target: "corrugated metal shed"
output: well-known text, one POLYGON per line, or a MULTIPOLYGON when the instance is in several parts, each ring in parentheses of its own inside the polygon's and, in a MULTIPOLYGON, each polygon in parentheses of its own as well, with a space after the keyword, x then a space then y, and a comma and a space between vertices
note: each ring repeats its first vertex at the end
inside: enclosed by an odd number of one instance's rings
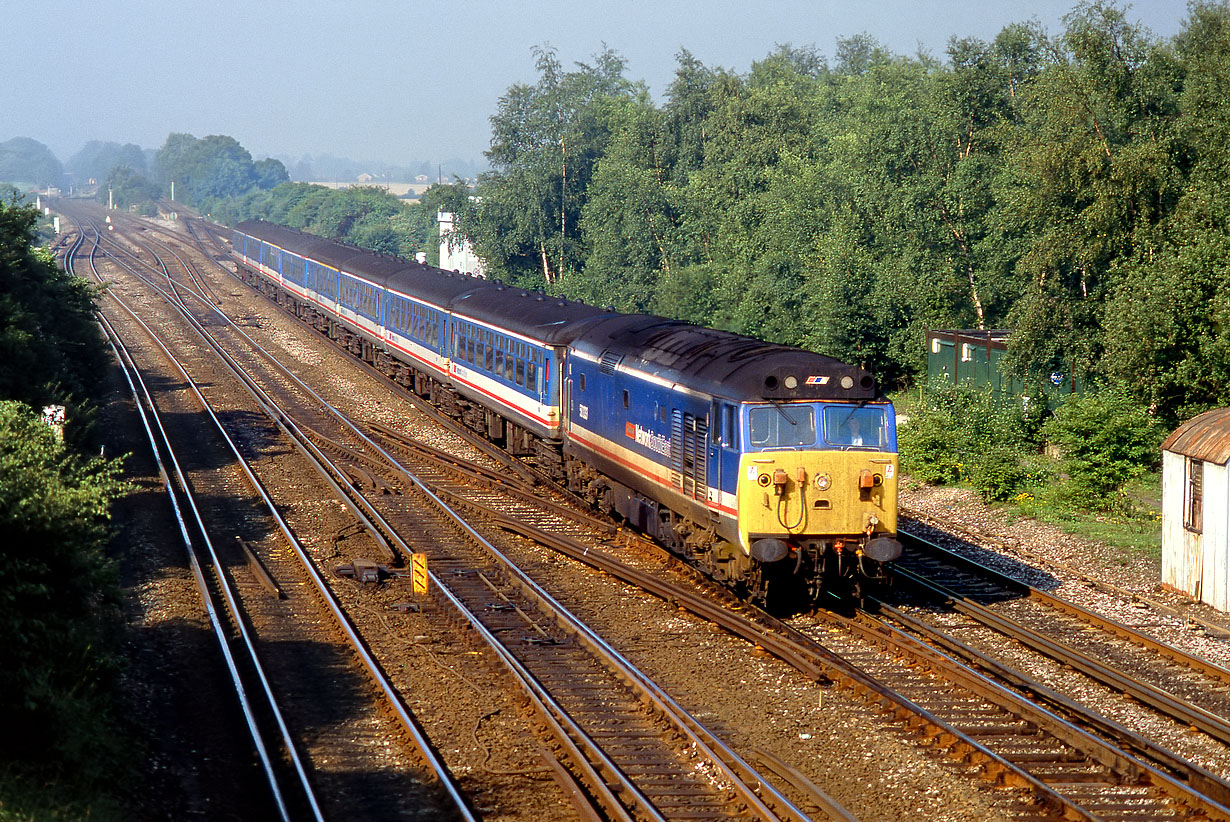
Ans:
POLYGON ((1195 417, 1179 426, 1165 441, 1162 446, 1164 451, 1171 451, 1193 459, 1225 466, 1230 458, 1230 408, 1222 408, 1209 411, 1195 417))
POLYGON ((1182 424, 1163 442, 1162 569, 1162 583, 1224 611, 1230 610, 1230 472, 1226 466, 1230 455, 1230 407, 1204 413, 1182 424))

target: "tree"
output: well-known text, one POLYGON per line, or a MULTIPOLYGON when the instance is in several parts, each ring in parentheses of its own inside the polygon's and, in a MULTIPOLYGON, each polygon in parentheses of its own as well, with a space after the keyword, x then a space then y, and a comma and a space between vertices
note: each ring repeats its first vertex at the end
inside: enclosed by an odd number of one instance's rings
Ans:
POLYGON ((30 183, 40 187, 60 185, 63 178, 63 170, 59 161, 47 147, 38 141, 25 137, 15 137, 0 144, 0 181, 30 183))
POLYGON ((234 138, 223 135, 211 135, 198 140, 190 134, 172 133, 155 156, 154 169, 155 179, 169 189, 174 182, 176 198, 197 205, 216 199, 238 197, 257 187, 270 188, 288 179, 285 169, 278 160, 265 160, 258 164, 253 163, 251 156, 234 138))
POLYGON ((1166 420, 1176 421, 1230 402, 1230 233, 1230 208, 1223 193, 1229 165, 1230 106, 1223 91, 1230 80, 1230 9, 1224 1, 1191 5, 1189 22, 1176 41, 1175 54, 1154 54, 1152 59, 1182 78, 1169 174, 1187 173, 1178 200, 1155 239, 1125 262, 1106 309, 1106 373, 1112 381, 1154 406, 1166 420))
POLYGON ((96 198, 100 202, 113 204, 118 208, 127 208, 134 205, 150 204, 161 195, 160 189, 138 172, 127 166, 114 166, 101 182, 96 198))
POLYGON ((263 189, 271 189, 290 180, 289 174, 281 161, 271 158, 267 158, 254 163, 254 169, 256 180, 256 187, 263 189))
POLYGON ((576 72, 564 72, 553 49, 546 47, 534 50, 540 78, 535 86, 516 84, 501 98, 497 112, 492 118, 492 144, 486 155, 494 168, 479 177, 479 205, 471 218, 457 225, 483 259, 491 261, 494 272, 527 284, 556 282, 563 273, 579 269, 582 256, 578 224, 594 168, 609 142, 617 100, 646 94, 645 89, 624 79, 625 60, 609 48, 596 56, 594 66, 578 64, 576 72))
POLYGON ((104 369, 105 353, 93 315, 94 289, 82 278, 69 276, 58 267, 48 253, 33 246, 38 210, 24 205, 15 191, 0 203, 0 399, 16 399, 38 408, 50 403, 78 403, 91 393, 104 369))
POLYGON ((101 182, 117 167, 123 166, 142 176, 146 174, 147 166, 145 155, 141 148, 133 143, 121 144, 112 142, 90 141, 66 163, 66 169, 75 179, 77 185, 85 184, 91 179, 101 182))
POLYGON ((67 769, 88 767, 89 752, 70 748, 70 742, 82 742, 75 723, 92 722, 98 690, 104 687, 114 663, 99 651, 118 603, 113 567, 104 554, 110 503, 124 492, 118 461, 83 459, 71 452, 27 405, 13 401, 0 401, 0 529, 5 535, 0 552, 0 627, 6 639, 0 646, 0 703, 8 725, 0 745, 6 759, 19 758, 25 762, 56 762, 67 769))
POLYGON ((1019 373, 1061 371, 1094 377, 1101 369, 1105 303, 1116 287, 1116 273, 1125 260, 1156 252, 1158 225, 1181 191, 1172 151, 1172 124, 1177 102, 1167 60, 1158 60, 1141 28, 1128 23, 1123 10, 1103 2, 1082 3, 1066 18, 1068 29, 1060 42, 1053 45, 1047 68, 1018 97, 1022 121, 1010 144, 997 219, 1023 227, 1029 238, 1016 270, 1023 280, 1022 295, 1008 316, 1014 330, 1008 361, 1019 373))

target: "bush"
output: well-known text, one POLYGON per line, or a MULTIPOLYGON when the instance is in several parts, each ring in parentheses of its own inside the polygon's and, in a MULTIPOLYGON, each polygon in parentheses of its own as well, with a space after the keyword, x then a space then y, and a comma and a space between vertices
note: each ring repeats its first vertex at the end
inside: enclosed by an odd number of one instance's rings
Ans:
POLYGON ((45 764, 74 771, 90 768, 93 757, 88 748, 106 740, 90 734, 116 661, 104 651, 117 617, 119 598, 112 564, 104 554, 110 503, 125 491, 118 461, 78 458, 31 409, 18 402, 0 400, 0 532, 5 535, 0 554, 0 632, 6 639, 0 646, 0 711, 5 717, 6 733, 0 736, 0 759, 18 757, 29 765, 45 764))
POLYGON ((967 478, 971 485, 979 491, 983 498, 989 501, 1004 502, 1014 498, 1031 479, 1031 475, 1024 465, 1019 451, 1004 444, 994 444, 973 456, 967 474, 967 478))
POLYGON ((946 407, 932 406, 911 412, 908 424, 899 429, 899 447, 902 470, 924 483, 935 485, 945 485, 961 480, 961 464, 953 435, 954 431, 953 416, 946 407))
POLYGON ((902 470, 919 480, 931 484, 944 484, 967 481, 988 500, 1007 500, 1019 491, 1030 478, 1030 471, 1023 464, 1024 457, 1038 448, 1039 415, 1046 409, 1042 402, 1022 403, 1014 398, 1003 398, 988 390, 935 382, 925 389, 919 406, 911 411, 909 422, 899 433, 902 470))
POLYGON ((1058 447, 1063 470, 1069 478, 1065 491, 1071 501, 1099 510, 1119 510, 1124 504, 1122 488, 1157 466, 1160 460, 1160 445, 1166 433, 1160 422, 1138 401, 1124 392, 1110 390, 1071 397, 1044 426, 1043 431, 1049 442, 1058 447))

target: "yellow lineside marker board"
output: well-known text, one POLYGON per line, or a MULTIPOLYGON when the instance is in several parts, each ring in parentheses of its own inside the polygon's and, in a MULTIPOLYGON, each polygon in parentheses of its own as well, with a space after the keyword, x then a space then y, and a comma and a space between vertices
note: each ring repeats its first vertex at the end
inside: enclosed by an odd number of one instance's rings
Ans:
POLYGON ((421 596, 427 594, 428 586, 427 555, 422 553, 413 553, 411 557, 411 569, 412 589, 414 594, 421 596))

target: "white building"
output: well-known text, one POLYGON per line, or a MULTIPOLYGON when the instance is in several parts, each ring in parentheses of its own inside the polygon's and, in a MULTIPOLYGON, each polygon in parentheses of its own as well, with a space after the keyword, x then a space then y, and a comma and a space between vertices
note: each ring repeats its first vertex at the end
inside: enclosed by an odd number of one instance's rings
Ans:
POLYGON ((440 234, 440 268, 485 278, 485 271, 481 261, 475 254, 467 241, 453 235, 454 214, 449 212, 437 212, 440 234))
POLYGON ((1230 611, 1230 480, 1226 463, 1230 460, 1230 407, 1207 412, 1186 422, 1174 431, 1163 444, 1162 489, 1162 583, 1224 611, 1230 611))

